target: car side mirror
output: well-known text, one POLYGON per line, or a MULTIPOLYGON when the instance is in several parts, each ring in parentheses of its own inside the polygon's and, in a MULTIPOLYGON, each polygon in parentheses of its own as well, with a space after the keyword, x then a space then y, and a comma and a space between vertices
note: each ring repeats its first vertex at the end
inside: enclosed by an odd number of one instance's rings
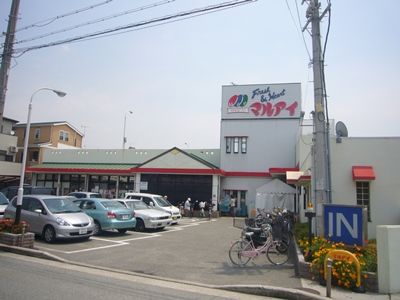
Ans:
POLYGON ((46 214, 45 211, 44 211, 41 209, 35 209, 34 212, 41 214, 46 214))

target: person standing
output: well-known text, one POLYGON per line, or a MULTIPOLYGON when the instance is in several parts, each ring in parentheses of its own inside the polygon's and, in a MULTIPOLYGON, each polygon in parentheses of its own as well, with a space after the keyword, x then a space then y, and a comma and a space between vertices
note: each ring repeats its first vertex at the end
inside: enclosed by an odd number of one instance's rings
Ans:
POLYGON ((230 213, 232 217, 235 217, 235 211, 236 203, 236 199, 232 196, 231 195, 230 204, 230 213))
POLYGON ((184 204, 184 212, 185 216, 189 216, 191 207, 191 199, 189 198, 188 197, 184 204))
POLYGON ((205 202, 206 201, 202 200, 199 205, 200 209, 200 215, 201 217, 205 217, 205 202))

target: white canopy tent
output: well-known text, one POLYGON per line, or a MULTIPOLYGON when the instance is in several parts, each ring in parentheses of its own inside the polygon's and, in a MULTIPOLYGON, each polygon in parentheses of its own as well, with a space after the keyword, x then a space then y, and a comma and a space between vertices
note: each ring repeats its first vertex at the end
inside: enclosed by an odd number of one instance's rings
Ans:
POLYGON ((274 207, 282 208, 286 208, 287 210, 294 211, 294 196, 296 193, 296 189, 292 187, 278 179, 274 179, 266 184, 256 189, 256 197, 255 208, 264 209, 271 211, 274 207))

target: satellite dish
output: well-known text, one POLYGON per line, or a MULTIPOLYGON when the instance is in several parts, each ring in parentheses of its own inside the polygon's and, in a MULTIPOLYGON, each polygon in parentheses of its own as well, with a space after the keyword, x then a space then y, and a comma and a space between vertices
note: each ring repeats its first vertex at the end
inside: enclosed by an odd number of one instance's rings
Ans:
POLYGON ((336 124, 335 128, 336 132, 336 135, 339 137, 348 137, 348 131, 346 126, 343 122, 339 121, 336 124))

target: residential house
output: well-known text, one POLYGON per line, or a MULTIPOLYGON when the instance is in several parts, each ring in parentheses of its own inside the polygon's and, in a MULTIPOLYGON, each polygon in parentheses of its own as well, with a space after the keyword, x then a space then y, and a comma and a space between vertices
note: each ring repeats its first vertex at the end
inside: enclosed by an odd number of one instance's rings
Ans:
MULTIPOLYGON (((60 121, 58 122, 31 123, 30 127, 27 160, 27 166, 31 166, 39 163, 42 161, 43 149, 47 148, 58 149, 68 149, 81 148, 82 144, 83 134, 72 125, 65 121, 60 121)), ((22 162, 22 151, 19 149, 23 149, 26 125, 26 123, 20 123, 15 126, 15 133, 18 138, 17 147, 18 145, 17 161, 22 162)))
POLYGON ((20 174, 21 167, 21 163, 16 163, 17 143, 17 138, 14 134, 13 128, 18 121, 11 119, 3 117, 3 122, 0 129, 0 188, 1 188, 9 184, 14 184, 18 182, 20 174))

